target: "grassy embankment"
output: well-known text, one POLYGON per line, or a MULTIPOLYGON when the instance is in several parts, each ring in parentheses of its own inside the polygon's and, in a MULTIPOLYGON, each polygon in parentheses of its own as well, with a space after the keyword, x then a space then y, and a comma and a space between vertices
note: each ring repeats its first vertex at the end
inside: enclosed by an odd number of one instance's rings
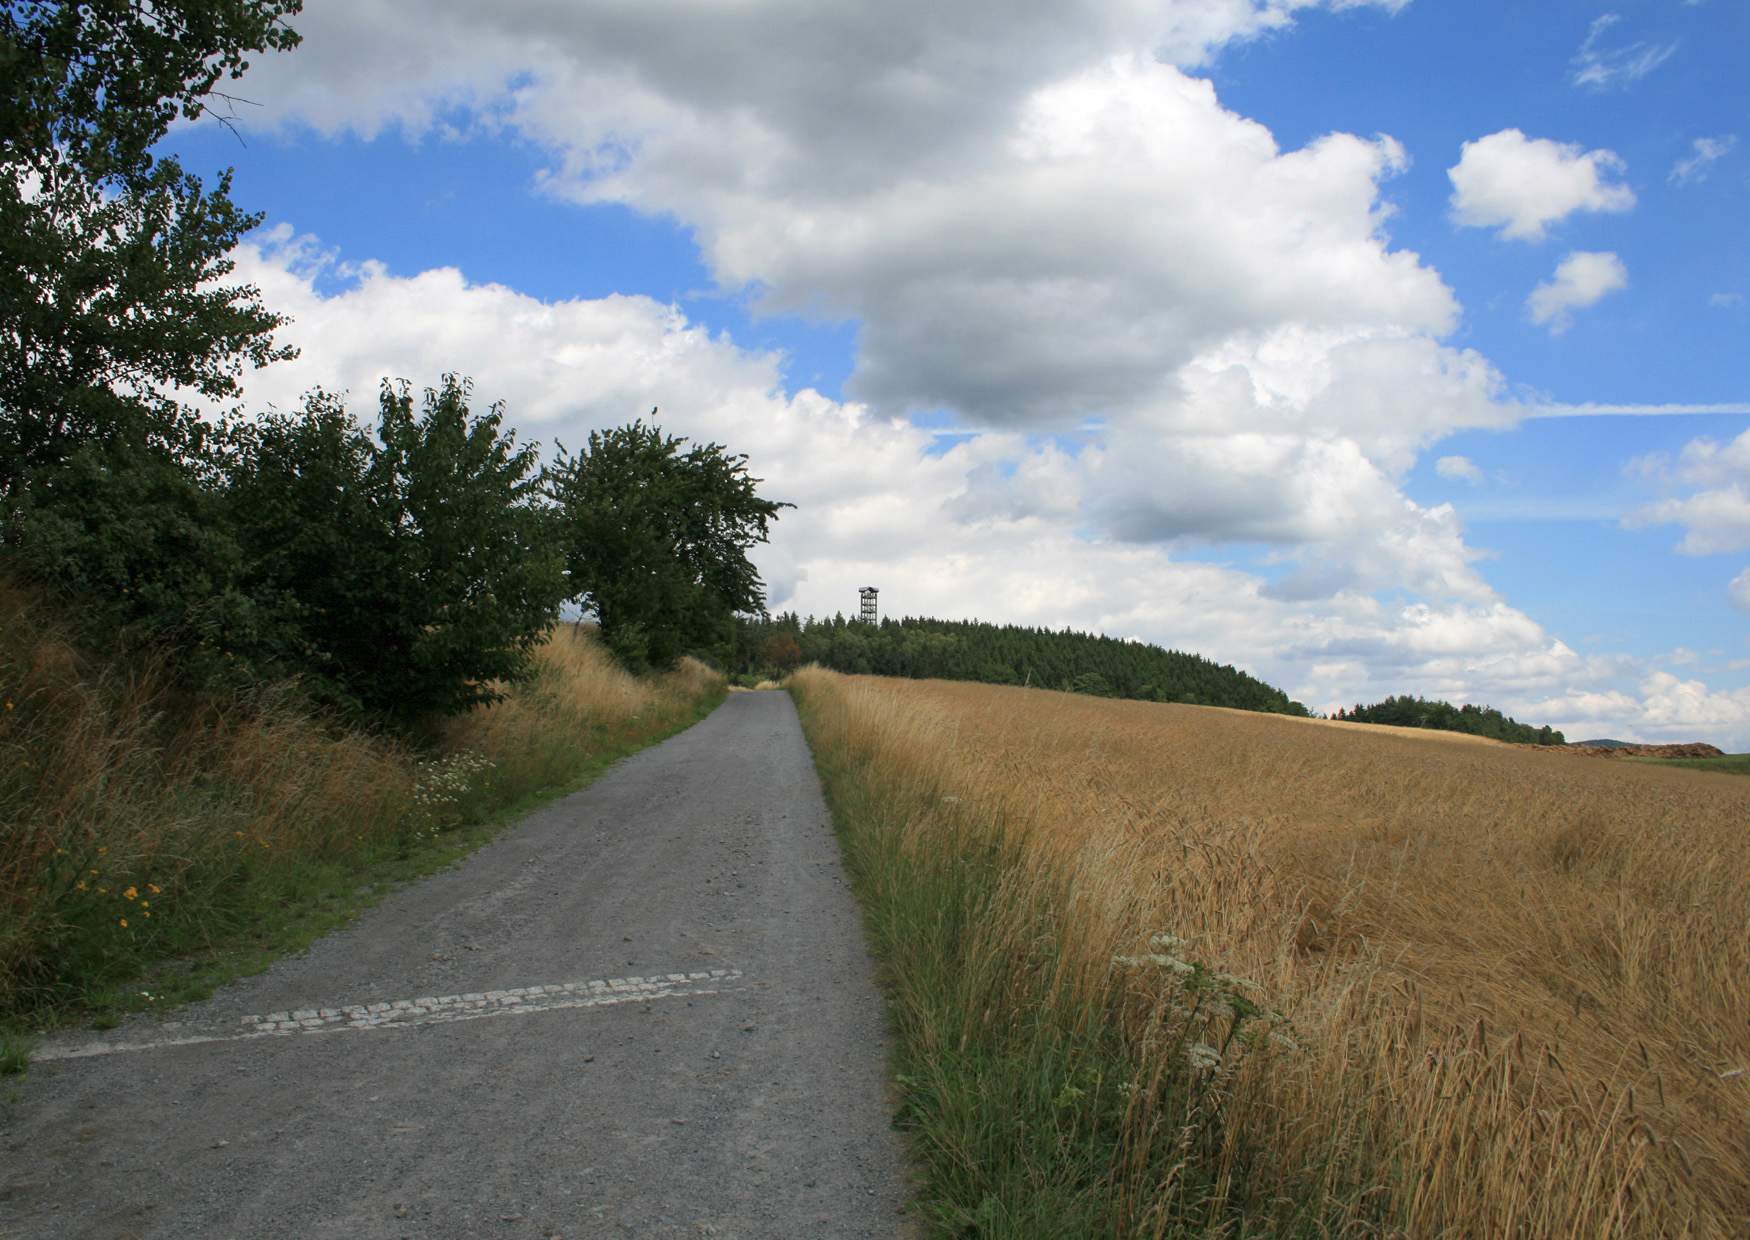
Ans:
POLYGON ((940 1234, 998 1236, 1396 1234, 1420 1236, 1745 1235, 1750 1225, 1750 845, 1750 783, 1636 765, 1584 762, 1442 734, 1408 737, 1216 710, 947 683, 885 681, 807 670, 793 680, 890 992, 903 1118, 928 1178, 921 1203, 940 1234))
POLYGON ((33 600, 0 588, 0 1017, 0 1066, 22 1067, 25 1029, 71 1018, 113 1023, 117 1012, 191 999, 331 930, 397 882, 438 869, 474 848, 532 805, 579 786, 614 760, 689 725, 722 699, 721 677, 690 660, 668 677, 639 679, 622 672, 586 632, 562 625, 539 652, 539 675, 500 703, 445 722, 422 748, 379 735, 328 729, 301 711, 290 693, 264 693, 249 701, 216 701, 178 693, 158 670, 94 659, 33 600))

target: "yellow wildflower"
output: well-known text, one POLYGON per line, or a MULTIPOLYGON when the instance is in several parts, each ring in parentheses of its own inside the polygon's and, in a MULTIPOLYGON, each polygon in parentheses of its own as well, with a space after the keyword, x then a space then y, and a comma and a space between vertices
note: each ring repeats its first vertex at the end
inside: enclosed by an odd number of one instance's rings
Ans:
POLYGON ((127 928, 129 923, 127 919, 124 917, 122 918, 118 918, 118 923, 121 928, 127 928))
POLYGON ((149 882, 147 885, 149 891, 154 895, 161 894, 162 890, 158 885, 149 882))
POLYGON ((84 891, 88 888, 85 880, 81 879, 75 885, 75 889, 79 891, 84 891))
POLYGON ((150 907, 150 901, 142 900, 139 907, 143 910, 150 907))
POLYGON ((137 887, 131 885, 122 893, 124 897, 130 901, 135 900, 138 896, 138 892, 137 887))

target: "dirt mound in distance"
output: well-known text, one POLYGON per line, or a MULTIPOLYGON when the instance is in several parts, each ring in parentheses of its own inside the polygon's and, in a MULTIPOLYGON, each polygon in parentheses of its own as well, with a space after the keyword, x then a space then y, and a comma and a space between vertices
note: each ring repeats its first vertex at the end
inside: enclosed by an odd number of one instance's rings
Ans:
POLYGON ((1549 747, 1551 751, 1585 756, 1610 758, 1620 757, 1701 758, 1724 757, 1722 750, 1710 744, 1697 742, 1674 744, 1626 744, 1609 747, 1578 745, 1557 746, 1549 747))

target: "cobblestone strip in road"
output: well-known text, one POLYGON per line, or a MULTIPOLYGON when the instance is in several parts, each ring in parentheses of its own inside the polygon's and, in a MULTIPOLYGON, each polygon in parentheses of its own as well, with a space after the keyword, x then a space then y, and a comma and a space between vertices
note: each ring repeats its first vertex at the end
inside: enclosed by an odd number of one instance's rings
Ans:
POLYGON ((715 970, 615 978, 329 1007, 316 1007, 240 1017, 238 1028, 231 1032, 195 1032, 177 1035, 174 1022, 162 1026, 169 1035, 146 1042, 102 1041, 40 1048, 33 1057, 40 1060, 70 1059, 209 1042, 351 1030, 360 1031, 654 1000, 672 997, 714 994, 743 977, 738 969, 715 970))

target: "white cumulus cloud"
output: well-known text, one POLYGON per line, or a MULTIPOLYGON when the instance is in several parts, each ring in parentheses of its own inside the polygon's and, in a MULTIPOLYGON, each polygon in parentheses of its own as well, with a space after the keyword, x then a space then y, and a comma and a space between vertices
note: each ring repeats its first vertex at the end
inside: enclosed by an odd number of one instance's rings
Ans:
POLYGON ((446 108, 466 104, 552 153, 547 191, 587 203, 613 202, 674 218, 691 229, 713 274, 727 287, 758 289, 761 309, 857 321, 860 349, 850 391, 885 411, 949 408, 984 424, 1045 426, 1154 406, 1174 396, 1172 375, 1206 349, 1292 323, 1324 331, 1444 334, 1457 323, 1458 304, 1437 273, 1388 240, 1378 186, 1406 163, 1396 141, 1339 134, 1283 151, 1266 128, 1222 108, 1211 84, 1159 59, 1193 62, 1225 43, 1283 25, 1312 4, 1294 0, 1185 0, 1014 7, 992 3, 892 5, 668 2, 499 8, 439 0, 398 40, 388 0, 364 0, 306 13, 304 48, 261 64, 248 82, 266 121, 368 132, 398 122, 418 131, 446 108))
POLYGON ((1706 437, 1696 439, 1685 445, 1676 464, 1677 474, 1686 481, 1703 486, 1715 486, 1738 483, 1750 483, 1750 432, 1746 432, 1725 443, 1706 437))
POLYGON ((1623 212, 1632 209, 1637 201, 1631 188, 1615 180, 1626 166, 1614 152, 1603 149, 1586 151, 1580 145, 1529 137, 1512 127, 1463 144, 1459 162, 1447 172, 1453 187, 1450 203, 1454 221, 1463 227, 1497 228, 1503 238, 1541 242, 1549 227, 1576 212, 1623 212))
POLYGON ((1685 498, 1667 500, 1642 508, 1631 524, 1682 523, 1687 529, 1677 548, 1686 554, 1697 555, 1724 553, 1750 548, 1750 492, 1741 484, 1733 484, 1720 489, 1698 492, 1685 498))
POLYGON ((1643 697, 1642 715, 1647 724, 1662 731, 1711 731, 1722 727, 1740 729, 1750 722, 1750 689, 1715 691, 1699 680, 1684 680, 1669 672, 1653 672, 1641 685, 1643 697))
POLYGON ((1449 455, 1438 458, 1435 464, 1436 472, 1442 477, 1450 479, 1464 481, 1473 485, 1480 485, 1484 480, 1483 472, 1474 462, 1461 455, 1449 455))
POLYGON ((1734 752, 1750 747, 1750 688, 1717 690, 1696 679, 1685 680, 1667 671, 1654 671, 1645 675, 1631 691, 1612 689, 1579 689, 1529 703, 1528 716, 1550 722, 1572 740, 1609 736, 1617 739, 1658 743, 1708 741, 1734 752))
MULTIPOLYGON (((724 286, 757 290, 761 307, 856 321, 859 347, 847 394, 880 419, 947 408, 964 424, 1006 434, 1066 434, 1091 421, 1104 429, 1099 443, 1048 470, 1056 496, 1089 495, 1079 514, 1102 537, 1176 545, 1263 541, 1299 566, 1292 591, 1413 587, 1468 598, 1481 591, 1455 515, 1408 502, 1398 484, 1423 449, 1454 429, 1511 422, 1500 375, 1480 355, 1441 343, 1459 316, 1451 290, 1416 254, 1391 246, 1379 186, 1407 162, 1394 139, 1336 134, 1284 151, 1267 128, 1223 108, 1212 85, 1139 48, 1179 47, 1172 58, 1191 63, 1226 42, 1281 26, 1310 4, 1280 0, 1199 0, 1050 6, 1018 14, 1004 5, 819 6, 683 4, 496 10, 441 0, 398 45, 380 2, 311 12, 297 70, 250 81, 268 117, 364 131, 394 121, 416 129, 459 100, 553 153, 546 189, 583 203, 615 202, 685 223, 724 286), (355 80, 361 55, 379 67, 355 80)), ((960 514, 1036 512, 1044 500, 1026 491, 1045 466, 1024 455, 988 467, 958 502, 960 514)))
POLYGON ((1592 306, 1609 294, 1627 287, 1628 279, 1626 267, 1615 253, 1578 251, 1568 254, 1558 266, 1551 280, 1538 285, 1527 299, 1527 312, 1534 323, 1547 326, 1553 334, 1561 334, 1571 325, 1572 311, 1592 306))
MULTIPOLYGON (((1718 554, 1750 548, 1750 430, 1725 443, 1703 437, 1686 444, 1674 468, 1675 476, 1697 489, 1686 495, 1670 498, 1642 507, 1627 520, 1632 527, 1673 522, 1687 527, 1677 550, 1690 555, 1718 554)), ((1732 584, 1733 598, 1738 598, 1743 576, 1732 584)), ((1661 462, 1661 473, 1674 471, 1661 462)))

